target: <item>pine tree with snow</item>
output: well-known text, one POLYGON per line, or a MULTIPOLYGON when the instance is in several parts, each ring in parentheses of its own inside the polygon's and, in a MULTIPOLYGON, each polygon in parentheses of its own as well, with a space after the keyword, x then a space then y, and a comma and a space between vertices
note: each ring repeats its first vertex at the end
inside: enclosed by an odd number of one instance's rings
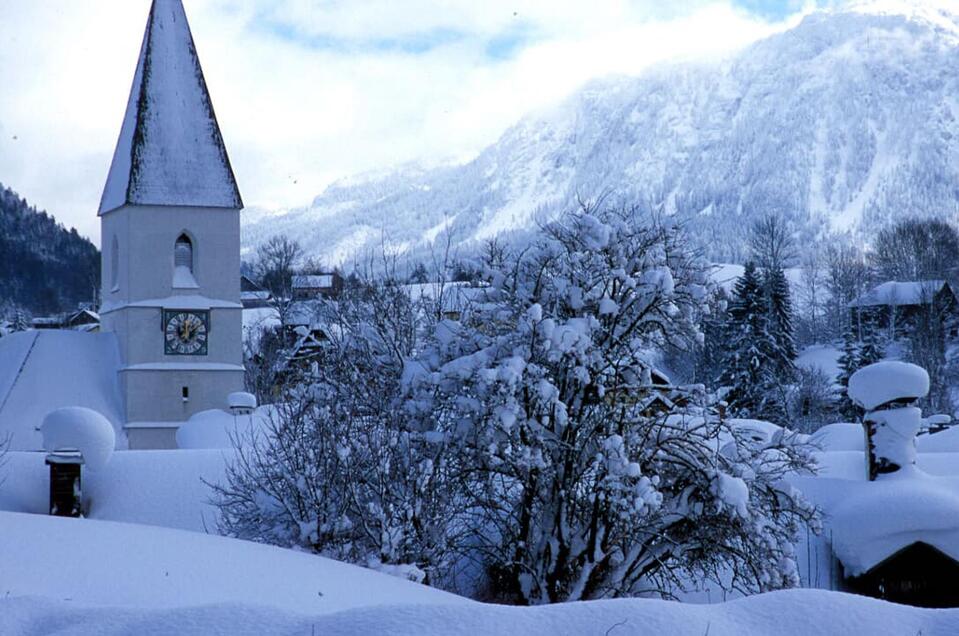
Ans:
POLYGON ((774 348, 772 359, 781 382, 788 382, 795 375, 795 360, 797 356, 793 324, 793 312, 789 284, 784 271, 781 267, 776 267, 763 272, 764 291, 767 299, 769 314, 769 334, 774 348))
POLYGON ((783 358, 781 349, 771 335, 769 305, 760 274, 754 263, 748 262, 743 275, 735 284, 727 322, 726 337, 727 345, 722 372, 718 380, 731 413, 744 416, 768 419, 785 423, 786 418, 784 385, 777 380, 778 365, 783 358))
POLYGON ((31 319, 27 312, 21 308, 17 308, 13 315, 13 319, 11 322, 11 332, 20 332, 25 331, 31 328, 31 319))
POLYGON ((882 360, 885 354, 884 338, 881 329, 877 324, 875 317, 869 314, 863 316, 861 347, 859 355, 859 366, 860 368, 873 364, 882 360))
POLYGON ((850 376, 861 367, 861 346, 856 336, 853 324, 848 324, 843 333, 843 349, 838 361, 840 372, 837 378, 837 382, 841 388, 841 396, 839 404, 840 413, 849 421, 855 421, 860 417, 861 411, 848 396, 848 385, 850 376))

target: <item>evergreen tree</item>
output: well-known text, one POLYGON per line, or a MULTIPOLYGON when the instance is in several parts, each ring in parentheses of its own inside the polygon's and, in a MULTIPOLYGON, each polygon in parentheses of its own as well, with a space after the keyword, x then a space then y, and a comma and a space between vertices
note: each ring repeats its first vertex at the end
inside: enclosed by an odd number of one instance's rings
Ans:
POLYGON ((883 337, 881 331, 877 324, 874 315, 868 314, 863 316, 862 336, 861 347, 859 358, 859 368, 881 361, 885 355, 883 337))
POLYGON ((718 384, 726 390, 725 398, 732 414, 767 419, 780 422, 785 422, 785 396, 775 372, 778 346, 772 339, 769 326, 770 320, 764 287, 754 263, 750 262, 746 266, 744 274, 736 283, 726 331, 727 347, 724 358, 724 367, 718 384))
POLYGON ((769 270, 764 273, 764 290, 768 306, 769 318, 768 323, 769 335, 772 346, 772 361, 779 379, 784 382, 791 380, 795 374, 795 360, 797 356, 793 325, 793 314, 789 284, 784 271, 780 266, 769 270))
POLYGON ((702 316, 700 327, 702 341, 697 350, 694 369, 694 381, 711 387, 722 371, 726 346, 727 325, 729 318, 728 313, 728 296, 722 287, 710 299, 708 305, 709 311, 702 316))
POLYGON ((840 371, 837 380, 841 388, 841 394, 839 409, 844 418, 851 421, 858 419, 860 413, 858 408, 847 395, 849 379, 854 372, 860 368, 860 361, 861 357, 860 346, 853 329, 853 325, 848 323, 843 333, 843 348, 842 353, 838 360, 840 371))

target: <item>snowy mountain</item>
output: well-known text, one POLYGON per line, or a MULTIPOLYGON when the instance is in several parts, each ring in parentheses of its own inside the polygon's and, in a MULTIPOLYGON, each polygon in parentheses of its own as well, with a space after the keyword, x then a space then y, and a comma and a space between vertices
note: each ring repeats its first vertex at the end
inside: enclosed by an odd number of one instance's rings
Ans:
POLYGON ((306 208, 249 214, 245 220, 244 245, 248 248, 279 232, 300 238, 308 252, 331 263, 347 260, 358 251, 384 243, 398 251, 422 250, 449 229, 456 243, 471 243, 507 230, 520 230, 574 205, 578 198, 610 197, 662 209, 685 220, 715 260, 741 261, 744 223, 773 211, 794 220, 802 241, 830 230, 869 231, 892 219, 913 215, 959 218, 959 4, 884 0, 811 14, 794 28, 760 41, 720 63, 663 65, 639 77, 612 78, 590 84, 555 108, 527 116, 468 164, 434 169, 408 168, 332 184, 306 208))

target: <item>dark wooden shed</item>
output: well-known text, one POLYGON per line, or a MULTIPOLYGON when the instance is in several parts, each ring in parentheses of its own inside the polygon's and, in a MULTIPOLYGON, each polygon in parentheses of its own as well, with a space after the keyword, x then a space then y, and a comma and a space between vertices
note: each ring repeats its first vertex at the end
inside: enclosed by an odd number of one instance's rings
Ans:
POLYGON ((846 578, 846 584, 852 592, 897 603, 921 607, 938 608, 959 607, 959 562, 932 546, 923 542, 916 542, 895 553, 861 576, 846 578))

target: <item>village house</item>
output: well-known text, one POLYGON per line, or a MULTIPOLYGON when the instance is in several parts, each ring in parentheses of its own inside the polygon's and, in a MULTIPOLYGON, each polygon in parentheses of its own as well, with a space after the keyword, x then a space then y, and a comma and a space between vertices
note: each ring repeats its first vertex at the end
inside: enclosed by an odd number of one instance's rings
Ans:
MULTIPOLYGON (((883 330, 889 338, 895 339, 904 336, 924 311, 928 311, 945 323, 954 323, 959 313, 959 303, 949 283, 941 280, 902 282, 891 281, 878 284, 848 304, 852 323, 857 326, 862 337, 862 330, 873 329, 883 330)), ((951 338, 959 335, 956 324, 949 324, 951 338)))
POLYGON ((343 279, 337 272, 306 275, 294 275, 292 279, 292 290, 294 300, 306 300, 322 298, 334 298, 338 296, 343 286, 343 279))

